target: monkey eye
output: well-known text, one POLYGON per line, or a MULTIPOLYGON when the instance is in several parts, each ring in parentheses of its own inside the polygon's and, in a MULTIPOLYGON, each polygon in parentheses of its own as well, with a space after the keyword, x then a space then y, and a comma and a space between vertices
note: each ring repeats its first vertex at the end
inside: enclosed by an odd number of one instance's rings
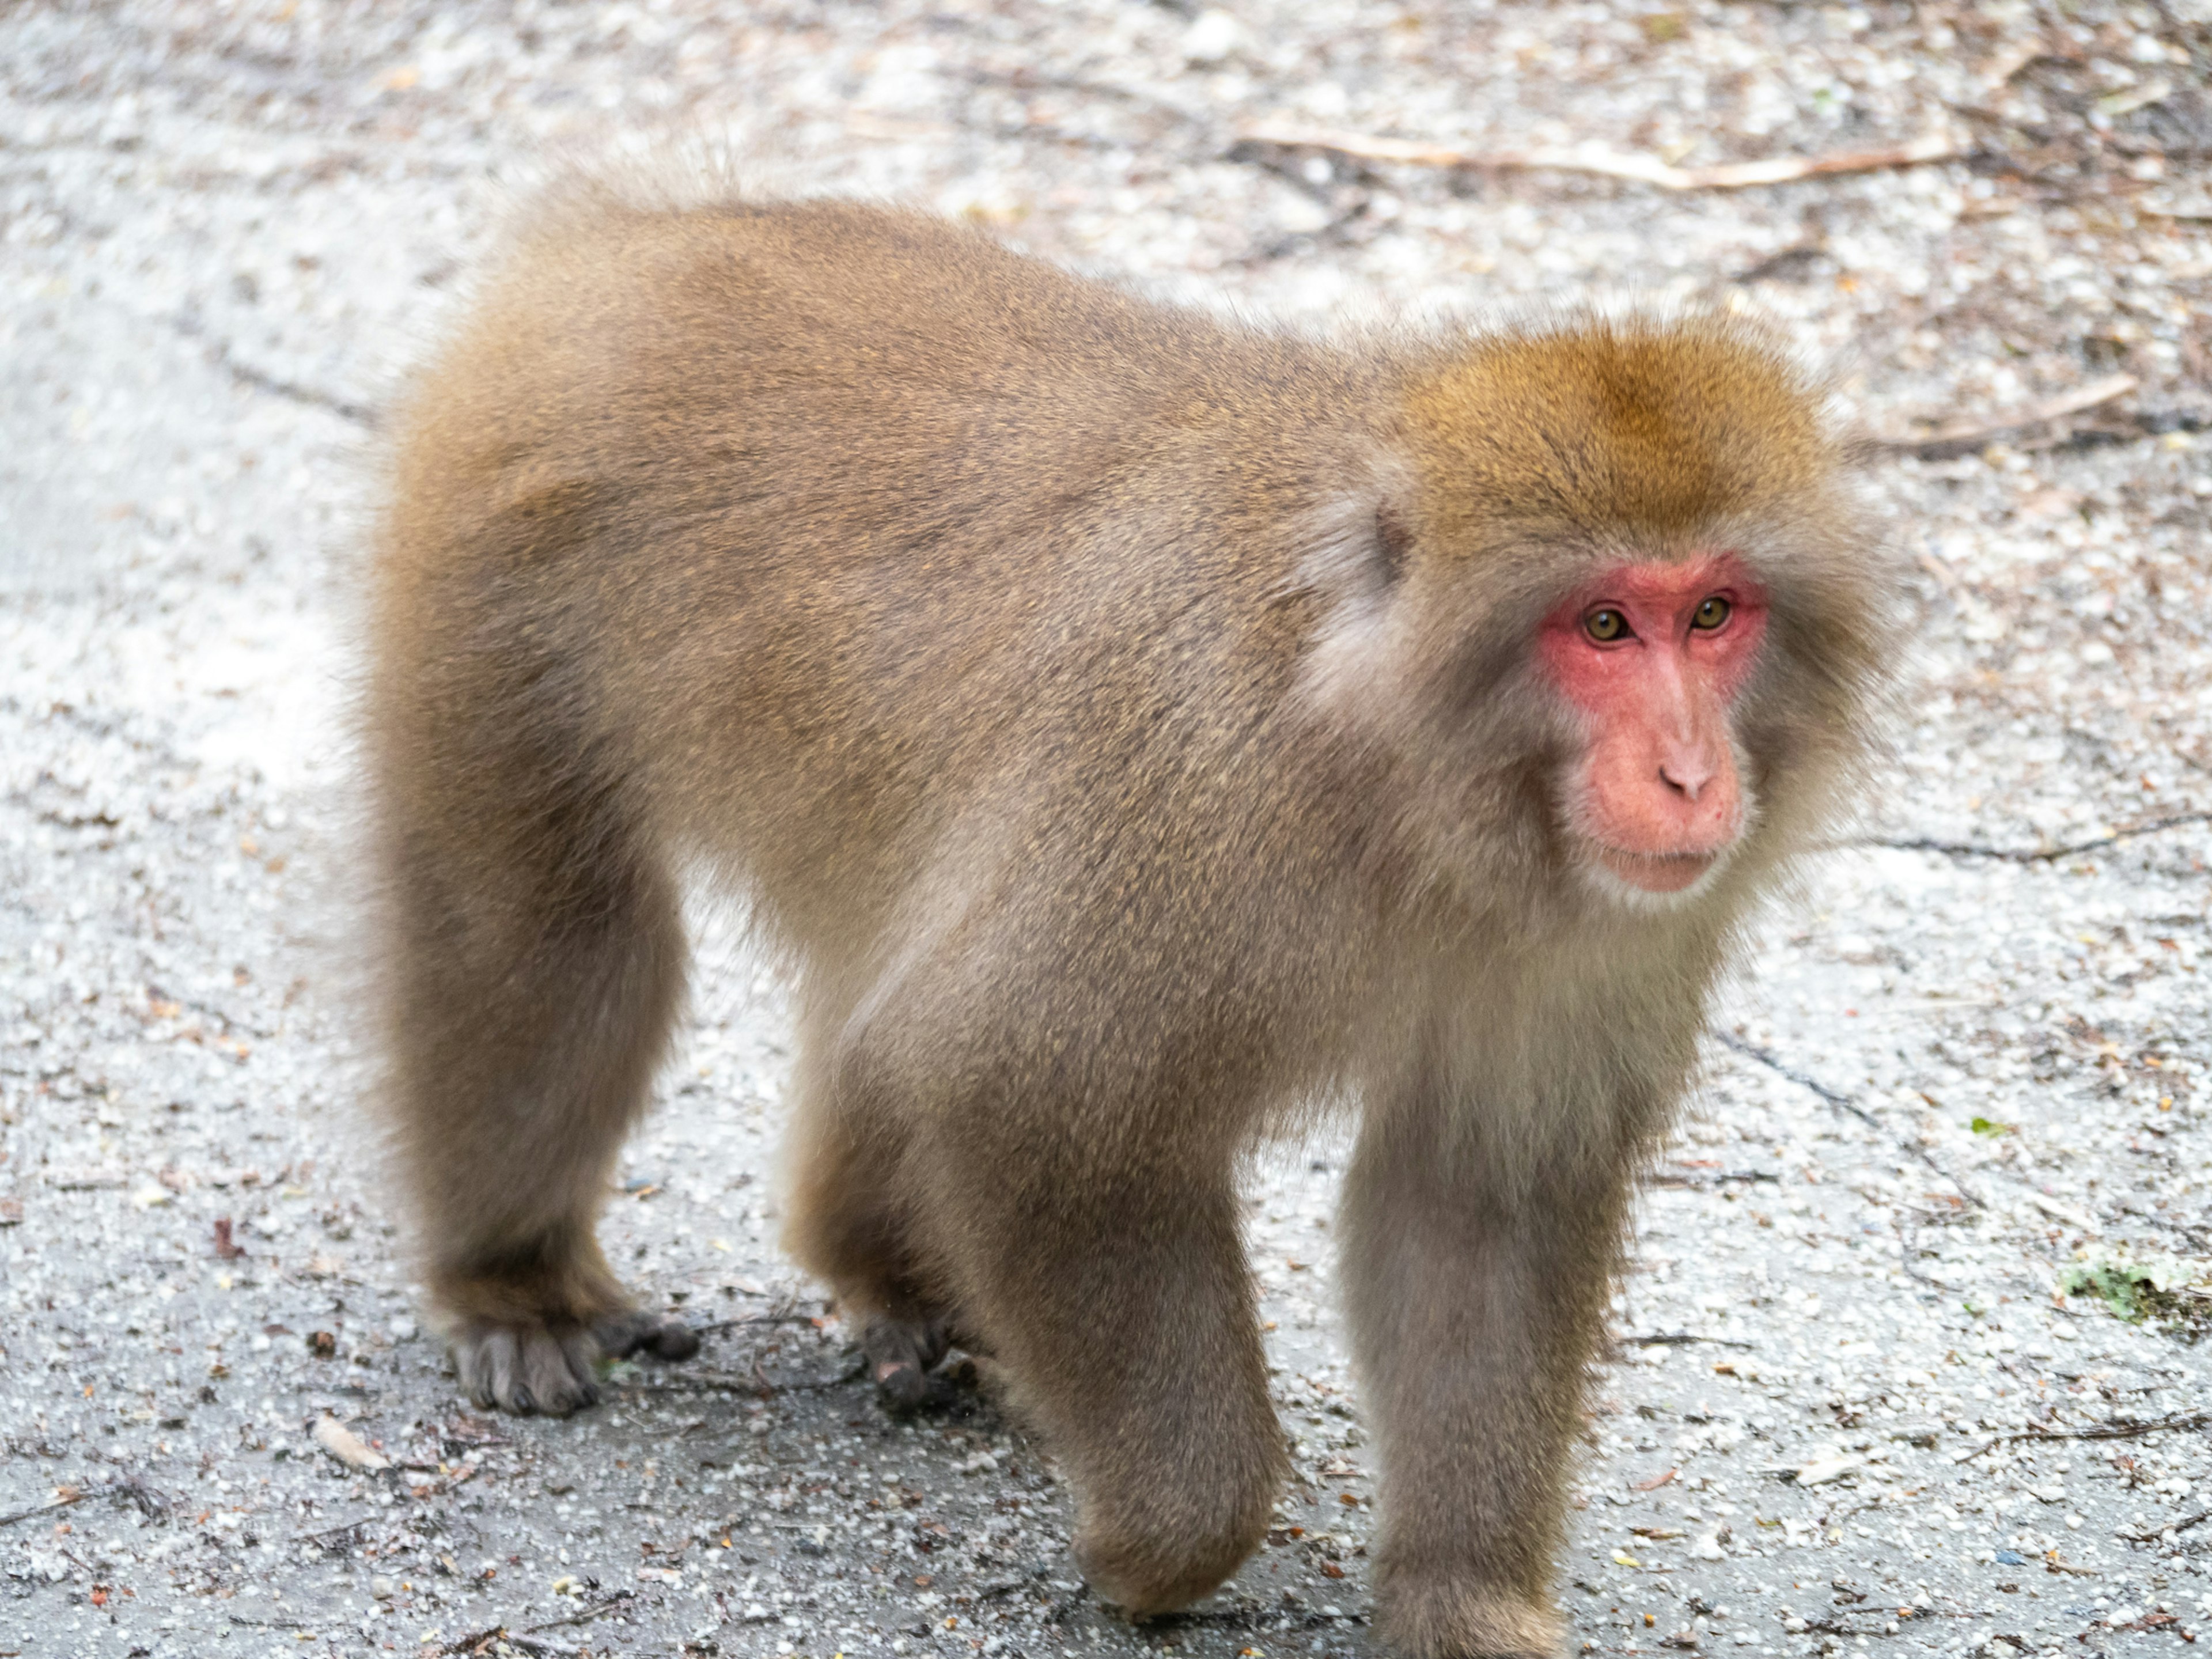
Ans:
POLYGON ((1693 615, 1692 627, 1709 632, 1721 628, 1728 620, 1732 613, 1732 605, 1729 600, 1717 594, 1705 599, 1693 615))
POLYGON ((1612 607, 1600 607, 1585 616, 1583 625, 1587 636, 1598 642, 1610 643, 1630 636, 1631 631, 1626 615, 1612 607))

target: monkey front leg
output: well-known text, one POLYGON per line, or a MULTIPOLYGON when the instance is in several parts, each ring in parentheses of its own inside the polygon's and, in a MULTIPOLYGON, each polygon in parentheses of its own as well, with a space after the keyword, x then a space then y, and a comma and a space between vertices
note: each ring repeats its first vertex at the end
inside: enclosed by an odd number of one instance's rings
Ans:
POLYGON ((1571 1446, 1581 1425, 1583 1375, 1600 1334, 1624 1215, 1627 1181, 1620 1159, 1559 1160, 1551 1168, 1511 1168, 1515 1154, 1439 1109, 1376 1113, 1363 1131, 1344 1199, 1344 1287, 1368 1413, 1376 1431, 1382 1474, 1375 1585, 1382 1629, 1400 1648, 1423 1659, 1554 1654, 1562 1633, 1549 1589, 1563 1528, 1564 1486, 1571 1446))

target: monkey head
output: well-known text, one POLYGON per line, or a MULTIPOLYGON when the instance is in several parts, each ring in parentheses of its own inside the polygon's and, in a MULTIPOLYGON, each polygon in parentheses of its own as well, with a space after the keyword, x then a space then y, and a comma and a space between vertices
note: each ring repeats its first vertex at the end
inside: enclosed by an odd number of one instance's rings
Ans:
POLYGON ((1405 421, 1370 492, 1324 540, 1330 608, 1308 653, 1307 688, 1349 721, 1407 836, 1409 861, 1480 900, 1665 913, 1742 890, 1821 823, 1865 748, 1869 701, 1889 653, 1885 563, 1824 412, 1825 393, 1771 340, 1737 323, 1717 319, 1590 324, 1493 337, 1439 356, 1401 395, 1405 421))

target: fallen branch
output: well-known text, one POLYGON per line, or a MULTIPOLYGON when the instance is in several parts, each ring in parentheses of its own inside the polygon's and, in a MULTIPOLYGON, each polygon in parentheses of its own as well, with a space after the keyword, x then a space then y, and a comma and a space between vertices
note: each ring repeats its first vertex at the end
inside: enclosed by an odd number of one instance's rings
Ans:
POLYGON ((1483 151, 1269 121, 1246 127, 1240 135, 1243 142, 1332 152, 1358 160, 1460 170, 1494 172, 1549 170, 1594 174, 1647 184, 1672 191, 1730 190, 1921 165, 1955 159, 1966 152, 1959 142, 1939 131, 1892 148, 1683 168, 1647 155, 1614 151, 1595 144, 1483 151))
POLYGON ((319 1417, 311 1431, 313 1440, 334 1458, 352 1468, 366 1473, 379 1473, 392 1468, 392 1461, 368 1445, 334 1418, 326 1414, 319 1417))
POLYGON ((1861 841, 1849 844, 1888 849, 1933 853, 1948 856, 1980 858, 2027 864, 2053 861, 2106 848, 2123 842, 2172 829, 2212 823, 2212 811, 2177 815, 2123 829, 2090 840, 2042 850, 1995 848, 1925 838, 1861 841))
POLYGON ((380 416, 374 408, 322 389, 290 381, 238 359, 226 342, 210 334, 198 316, 186 312, 167 319, 180 335, 200 343, 210 362, 242 386, 291 401, 323 409, 346 421, 374 428, 379 424, 380 416))
POLYGON ((1656 1187, 1697 1189, 1708 1189, 1728 1182, 1778 1183, 1782 1178, 1778 1173, 1754 1170, 1706 1171, 1677 1170, 1656 1172, 1648 1177, 1647 1184, 1656 1187))
POLYGON ((2034 404, 1997 416, 1957 420, 1915 433, 1873 435, 1868 441, 1875 449, 1910 451, 1934 458, 1976 447, 2000 435, 2100 407, 2136 390, 2139 383, 2134 375, 2118 373, 2034 404))
POLYGON ((1875 1622, 1853 1622, 1841 1617, 1826 1616, 1805 1621, 1805 1632, 1834 1636, 1863 1638, 1895 1633, 1884 1626, 1887 1622, 1901 1626, 1908 1623, 1937 1618, 1971 1619, 1988 1616, 1978 1613, 1942 1611, 1924 1608, 1899 1607, 1869 1615, 1875 1622))

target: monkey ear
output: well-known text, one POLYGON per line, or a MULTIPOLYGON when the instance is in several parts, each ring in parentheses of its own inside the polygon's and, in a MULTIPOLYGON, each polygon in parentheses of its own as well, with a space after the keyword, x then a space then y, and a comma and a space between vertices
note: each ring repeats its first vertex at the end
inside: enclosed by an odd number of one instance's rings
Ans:
POLYGON ((1310 524, 1289 592, 1316 607, 1299 672, 1305 699, 1342 713, 1374 707, 1378 685, 1394 678, 1404 653, 1393 646, 1407 620, 1394 603, 1418 553, 1410 489, 1390 488, 1405 481, 1385 477, 1372 489, 1341 496, 1318 513, 1310 524))
POLYGON ((1387 499, 1376 505, 1374 518, 1374 558, 1377 570, 1386 586, 1394 586, 1401 579, 1411 554, 1413 538, 1412 527, 1403 507, 1387 499))
POLYGON ((1378 618, 1408 570, 1416 544, 1407 491, 1389 487, 1396 481, 1385 478, 1370 489, 1348 492, 1319 507, 1305 526, 1292 577, 1284 592, 1317 598, 1337 625, 1378 618))

